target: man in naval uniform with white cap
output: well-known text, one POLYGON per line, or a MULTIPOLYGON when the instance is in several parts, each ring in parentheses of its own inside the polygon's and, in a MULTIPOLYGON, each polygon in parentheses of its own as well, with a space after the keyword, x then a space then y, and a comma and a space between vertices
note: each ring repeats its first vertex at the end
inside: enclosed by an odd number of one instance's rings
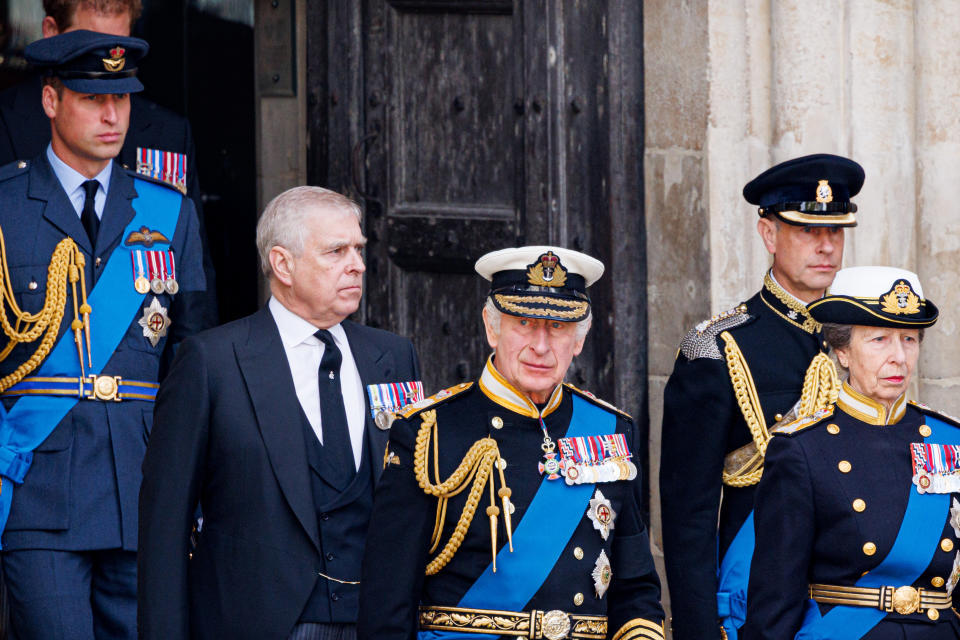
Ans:
POLYGON ((434 639, 472 637, 663 639, 658 580, 651 557, 646 529, 640 516, 637 475, 637 429, 629 415, 562 381, 573 357, 581 352, 592 319, 587 289, 603 272, 603 264, 587 255, 557 247, 531 246, 492 252, 480 258, 475 270, 492 284, 482 315, 492 353, 476 382, 451 387, 402 412, 393 425, 375 502, 362 571, 358 637, 364 640, 407 640, 427 634, 434 639))

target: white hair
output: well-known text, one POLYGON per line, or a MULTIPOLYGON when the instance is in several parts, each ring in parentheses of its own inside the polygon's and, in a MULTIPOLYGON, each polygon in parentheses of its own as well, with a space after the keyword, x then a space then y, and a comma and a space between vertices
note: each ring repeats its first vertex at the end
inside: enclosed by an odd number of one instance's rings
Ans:
MULTIPOLYGON (((501 323, 502 313, 494 304, 492 297, 488 296, 485 301, 484 308, 491 326, 495 334, 499 336, 501 323)), ((576 322, 576 340, 584 339, 591 327, 592 319, 592 310, 584 319, 576 322)))
POLYGON ((298 257, 302 252, 304 243, 303 228, 307 219, 314 215, 353 214, 360 223, 362 215, 359 205, 351 199, 341 194, 324 188, 312 186, 299 186, 283 192, 272 199, 267 205, 257 224, 256 235, 256 243, 263 273, 268 276, 273 276, 269 258, 270 250, 276 246, 284 247, 298 257))

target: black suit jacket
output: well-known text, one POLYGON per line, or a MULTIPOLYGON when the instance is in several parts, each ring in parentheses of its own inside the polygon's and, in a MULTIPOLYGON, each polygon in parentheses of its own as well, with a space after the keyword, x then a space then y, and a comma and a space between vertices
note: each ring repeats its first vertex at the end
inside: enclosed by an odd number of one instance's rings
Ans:
MULTIPOLYGON (((297 621, 316 581, 320 550, 317 517, 303 437, 303 419, 279 332, 268 308, 183 342, 157 400, 154 427, 143 468, 144 480, 141 488, 139 570, 139 631, 142 638, 286 638, 297 621), (197 505, 202 505, 205 525, 191 560, 188 539, 197 505)), ((364 386, 378 382, 419 380, 419 368, 412 342, 393 334, 344 321, 344 328, 364 386)), ((374 425, 367 411, 365 448, 379 474, 389 433, 374 425)))

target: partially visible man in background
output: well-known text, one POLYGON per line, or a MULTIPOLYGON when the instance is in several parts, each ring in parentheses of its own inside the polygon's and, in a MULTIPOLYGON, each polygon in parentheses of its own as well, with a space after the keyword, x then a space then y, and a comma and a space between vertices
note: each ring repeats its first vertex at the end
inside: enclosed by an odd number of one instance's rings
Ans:
MULTIPOLYGON (((215 326, 218 318, 213 264, 210 257, 199 185, 195 148, 190 126, 186 118, 138 94, 131 94, 130 99, 130 122, 129 129, 117 159, 123 165, 137 172, 169 183, 193 200, 200 224, 206 291, 194 295, 201 297, 205 324, 215 326)), ((40 105, 41 77, 35 74, 27 80, 0 93, 0 165, 19 160, 29 160, 42 153, 51 140, 49 122, 40 105)), ((79 29, 119 36, 129 36, 142 10, 141 0, 43 0, 45 16, 41 24, 44 38, 79 29)))

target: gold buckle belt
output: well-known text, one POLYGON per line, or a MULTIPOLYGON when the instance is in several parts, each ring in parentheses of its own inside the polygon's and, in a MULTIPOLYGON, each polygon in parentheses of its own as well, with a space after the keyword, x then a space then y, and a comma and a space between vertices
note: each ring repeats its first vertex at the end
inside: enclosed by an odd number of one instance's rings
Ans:
POLYGON ((475 633, 496 634, 533 639, 558 640, 566 639, 605 640, 607 633, 607 617, 564 613, 560 610, 519 612, 436 606, 421 606, 419 616, 420 630, 459 631, 465 633, 475 633))
POLYGON ((944 591, 935 591, 909 586, 884 586, 877 588, 871 588, 817 584, 810 584, 809 589, 809 597, 819 603, 851 606, 874 607, 889 613, 895 612, 904 615, 925 612, 930 619, 935 620, 939 618, 939 610, 950 608, 952 604, 952 595, 944 591))
POLYGON ((92 374, 83 378, 73 377, 27 377, 0 394, 6 397, 33 395, 62 396, 110 402, 119 402, 125 400, 139 400, 154 401, 159 387, 158 383, 123 379, 123 376, 97 375, 92 374))

